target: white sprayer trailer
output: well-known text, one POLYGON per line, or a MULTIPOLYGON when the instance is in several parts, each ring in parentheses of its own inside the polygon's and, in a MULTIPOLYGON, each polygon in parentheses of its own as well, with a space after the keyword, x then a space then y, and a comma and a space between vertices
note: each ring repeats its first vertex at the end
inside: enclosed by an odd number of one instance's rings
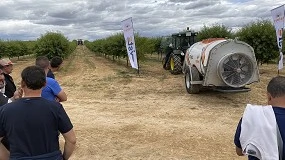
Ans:
POLYGON ((217 38, 211 38, 196 43, 191 46, 186 52, 182 70, 184 74, 185 78, 185 84, 187 92, 191 94, 199 93, 200 89, 203 87, 207 87, 215 89, 220 91, 227 92, 236 92, 249 91, 250 89, 245 86, 250 84, 254 82, 259 82, 259 73, 254 51, 252 47, 246 43, 241 41, 231 39, 217 38))

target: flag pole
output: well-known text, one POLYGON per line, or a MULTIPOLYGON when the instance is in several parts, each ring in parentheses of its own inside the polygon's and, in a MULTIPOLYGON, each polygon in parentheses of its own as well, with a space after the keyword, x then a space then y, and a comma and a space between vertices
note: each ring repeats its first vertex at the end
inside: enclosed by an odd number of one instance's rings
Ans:
POLYGON ((138 54, 139 56, 138 49, 137 52, 138 53, 137 56, 137 63, 138 65, 137 74, 140 75, 139 69, 140 70, 139 58, 138 54))
POLYGON ((280 72, 280 71, 283 67, 283 57, 282 48, 279 48, 279 55, 278 68, 278 77, 280 72))

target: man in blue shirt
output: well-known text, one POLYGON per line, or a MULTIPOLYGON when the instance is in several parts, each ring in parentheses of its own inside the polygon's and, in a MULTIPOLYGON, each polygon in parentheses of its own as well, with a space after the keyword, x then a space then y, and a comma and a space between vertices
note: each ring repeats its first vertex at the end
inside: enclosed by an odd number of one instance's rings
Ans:
MULTIPOLYGON (((279 159, 285 160, 285 147, 284 143, 285 131, 285 77, 281 76, 277 76, 279 77, 275 77, 268 83, 267 90, 267 101, 268 105, 271 105, 276 119, 277 125, 279 129, 281 137, 283 140, 283 149, 279 151, 279 155, 284 155, 279 159)), ((241 143, 240 140, 242 119, 241 119, 238 124, 234 138, 234 142, 236 146, 236 151, 237 155, 242 156, 244 155, 242 151, 241 143)), ((254 156, 249 155, 248 158, 250 160, 257 160, 259 159, 254 156)), ((252 131, 247 131, 250 132, 252 131)))
MULTIPOLYGON (((49 77, 46 77, 46 86, 43 88, 42 93, 42 97, 53 101, 62 102, 67 100, 67 96, 65 92, 62 89, 59 84, 56 80, 49 77)), ((49 70, 49 67, 50 63, 48 58, 44 56, 40 56, 36 58, 36 60, 35 64, 45 70, 46 75, 47 74, 49 70)))
MULTIPOLYGON (((62 105, 58 102, 47 100, 41 97, 42 88, 46 85, 46 74, 44 70, 37 66, 29 66, 24 69, 21 74, 21 87, 23 91, 23 97, 11 103, 4 105, 0 110, 0 141, 4 136, 8 138, 10 146, 10 160, 22 159, 37 160, 45 159, 46 160, 64 159, 65 160, 69 159, 75 149, 76 139, 72 124, 62 105), (59 145, 59 134, 60 132, 65 140, 63 154, 61 151, 59 145)), ((6 150, 1 144, 0 146, 0 151, 6 150)), ((0 157, 5 159, 4 155, 0 155, 0 157)))

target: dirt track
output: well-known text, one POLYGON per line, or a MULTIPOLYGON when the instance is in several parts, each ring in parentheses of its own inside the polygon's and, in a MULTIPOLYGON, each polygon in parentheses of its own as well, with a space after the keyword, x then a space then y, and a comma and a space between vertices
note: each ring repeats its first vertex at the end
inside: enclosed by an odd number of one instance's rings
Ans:
MULTIPOLYGON (((154 56, 145 62, 141 62, 141 69, 139 75, 133 70, 123 64, 119 65, 111 60, 96 56, 83 46, 79 46, 71 57, 65 60, 62 69, 56 74, 56 78, 68 95, 68 101, 63 103, 74 125, 78 141, 76 150, 71 159, 76 160, 91 160, 95 159, 106 160, 129 160, 146 159, 150 160, 181 159, 202 160, 209 159, 213 160, 246 159, 245 157, 236 157, 233 138, 237 123, 242 114, 246 103, 257 104, 266 104, 265 93, 265 86, 271 77, 277 75, 276 65, 264 65, 260 67, 261 82, 250 86, 252 92, 229 94, 208 91, 195 95, 186 94, 183 75, 172 75, 167 71, 163 70, 156 56, 154 56)), ((34 58, 16 60, 12 75, 18 85, 20 81, 20 73, 23 68, 34 63, 34 58)))

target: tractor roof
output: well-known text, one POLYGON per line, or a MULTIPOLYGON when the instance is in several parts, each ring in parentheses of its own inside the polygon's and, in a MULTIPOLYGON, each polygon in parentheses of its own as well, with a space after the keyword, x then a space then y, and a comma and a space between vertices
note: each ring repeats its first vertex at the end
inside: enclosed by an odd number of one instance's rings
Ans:
POLYGON ((174 33, 173 32, 172 37, 179 37, 182 36, 180 37, 192 36, 196 36, 197 34, 197 32, 191 31, 180 31, 182 32, 174 33))

